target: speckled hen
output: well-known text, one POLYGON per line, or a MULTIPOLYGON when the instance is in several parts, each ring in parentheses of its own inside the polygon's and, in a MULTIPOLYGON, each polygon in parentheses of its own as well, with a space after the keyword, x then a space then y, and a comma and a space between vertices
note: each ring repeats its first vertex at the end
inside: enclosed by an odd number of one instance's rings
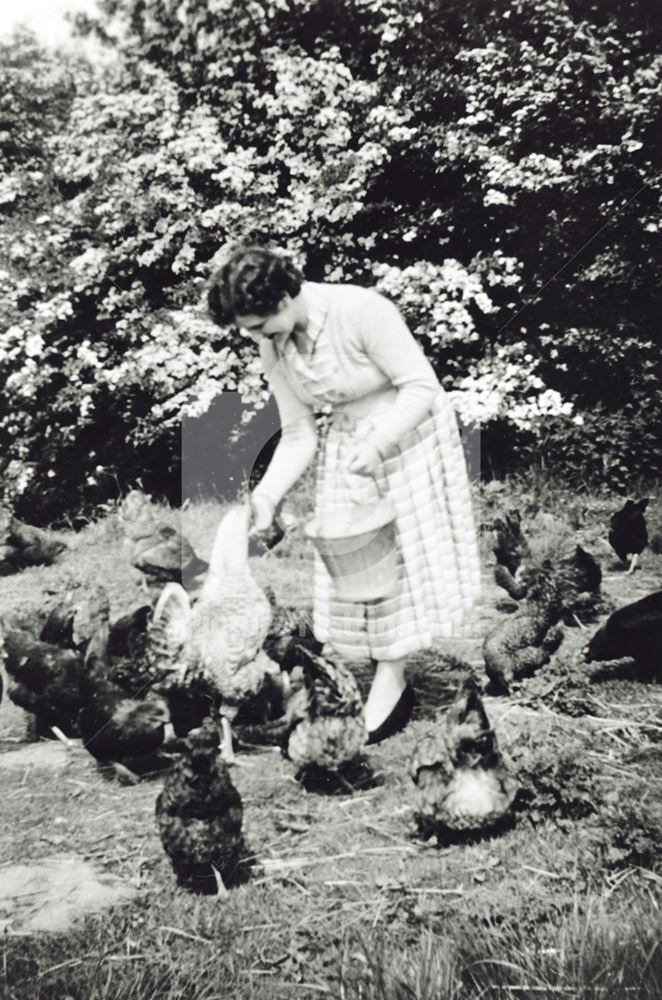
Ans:
POLYGON ((367 740, 362 699, 354 676, 346 666, 314 653, 304 646, 298 648, 300 669, 303 673, 303 686, 293 694, 288 707, 289 724, 285 746, 287 755, 300 769, 311 765, 335 772, 359 756, 367 740))
POLYGON ((468 679, 464 684, 455 702, 448 708, 431 733, 422 739, 416 747, 411 764, 411 776, 416 787, 416 814, 421 834, 445 836, 450 832, 469 832, 490 830, 504 821, 513 803, 517 787, 510 775, 499 752, 495 734, 489 722, 475 681, 468 679))
POLYGON ((562 589, 549 564, 545 563, 536 582, 531 586, 526 603, 489 633, 483 642, 483 654, 486 672, 498 692, 507 693, 513 681, 529 676, 547 663, 563 639, 563 629, 558 623, 563 610, 562 589))

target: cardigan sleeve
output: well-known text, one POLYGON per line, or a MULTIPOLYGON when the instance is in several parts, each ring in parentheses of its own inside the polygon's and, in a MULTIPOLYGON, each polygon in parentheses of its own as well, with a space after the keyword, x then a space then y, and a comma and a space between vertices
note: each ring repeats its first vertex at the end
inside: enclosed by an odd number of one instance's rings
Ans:
POLYGON ((362 349, 379 369, 388 377, 397 391, 396 399, 389 410, 372 419, 374 429, 367 438, 385 458, 394 449, 401 438, 420 423, 428 413, 440 385, 433 368, 394 304, 377 292, 370 290, 360 315, 359 334, 362 349))
POLYGON ((312 461, 317 447, 317 429, 312 407, 300 400, 288 382, 272 345, 264 338, 260 345, 260 353, 264 370, 278 407, 281 429, 281 437, 265 473, 253 492, 257 495, 266 496, 276 507, 312 461))

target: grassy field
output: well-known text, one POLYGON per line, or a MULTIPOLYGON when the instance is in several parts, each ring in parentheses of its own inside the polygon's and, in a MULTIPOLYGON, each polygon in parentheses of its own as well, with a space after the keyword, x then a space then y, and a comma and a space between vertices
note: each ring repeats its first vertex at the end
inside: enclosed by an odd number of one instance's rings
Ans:
MULTIPOLYGON (((413 747, 454 694, 469 665, 480 672, 482 635, 503 614, 492 578, 489 534, 482 532, 485 589, 481 608, 459 637, 411 660, 411 678, 420 698, 416 716, 404 733, 370 749, 365 781, 350 795, 332 787, 304 790, 289 765, 272 747, 244 753, 232 777, 243 798, 245 838, 255 860, 251 879, 224 899, 198 898, 178 889, 157 835, 153 812, 160 785, 158 777, 130 787, 104 777, 84 750, 48 743, 48 751, 62 766, 37 761, 1 770, 0 868, 63 855, 88 859, 135 891, 132 903, 86 918, 66 933, 27 936, 6 930, 0 972, 2 1000, 49 998, 81 1000, 232 1000, 333 997, 372 1000, 472 1000, 500 998, 659 999, 662 995, 661 841, 662 817, 659 765, 662 748, 662 688, 622 678, 564 688, 562 668, 552 665, 510 697, 486 700, 502 746, 526 790, 513 827, 497 837, 448 845, 420 841, 413 822, 413 795, 407 766, 413 747)), ((523 479, 475 494, 482 522, 507 505, 528 509, 541 546, 556 546, 561 536, 582 542, 602 563, 606 601, 616 607, 660 587, 662 556, 649 549, 635 574, 626 577, 605 543, 614 498, 575 494, 523 479)), ((70 539, 72 548, 59 564, 0 579, 0 616, 23 622, 41 620, 64 586, 102 582, 108 587, 116 615, 144 602, 137 578, 123 555, 118 517, 112 509, 70 539)), ((310 604, 311 556, 297 531, 274 551, 253 559, 254 574, 284 602, 310 604)), ((185 509, 182 524, 201 556, 207 556, 221 509, 208 501, 185 509)), ((15 753, 27 740, 25 715, 5 699, 0 709, 0 755, 15 753)), ((587 637, 569 628, 557 662, 587 637)), ((649 521, 654 532, 662 522, 662 504, 653 503, 649 521)), ((306 490, 293 500, 295 513, 305 516, 306 490)), ((364 690, 370 682, 367 664, 356 667, 364 690)))

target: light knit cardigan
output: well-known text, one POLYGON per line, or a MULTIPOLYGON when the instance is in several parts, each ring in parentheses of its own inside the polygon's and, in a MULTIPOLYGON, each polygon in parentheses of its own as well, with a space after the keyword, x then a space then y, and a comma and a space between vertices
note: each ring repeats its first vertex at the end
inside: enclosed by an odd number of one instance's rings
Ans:
MULTIPOLYGON (((322 331, 330 338, 334 363, 326 384, 330 383, 336 401, 332 404, 334 411, 344 410, 360 418, 368 418, 366 440, 376 447, 382 458, 388 458, 402 438, 422 421, 429 412, 433 398, 441 389, 435 372, 393 303, 374 290, 351 285, 321 284, 306 282, 301 292, 310 313, 320 318, 314 327, 309 326, 308 335, 314 343, 322 331)), ((311 462, 318 445, 314 411, 321 408, 320 401, 310 395, 283 351, 285 336, 260 340, 260 351, 263 367, 278 407, 282 431, 281 439, 266 472, 254 493, 267 496, 275 507, 311 462)))

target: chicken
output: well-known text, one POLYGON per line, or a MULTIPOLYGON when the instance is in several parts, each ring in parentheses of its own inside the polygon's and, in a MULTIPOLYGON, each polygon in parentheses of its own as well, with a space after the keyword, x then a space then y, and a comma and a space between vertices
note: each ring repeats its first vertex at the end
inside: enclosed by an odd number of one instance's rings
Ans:
POLYGON ((192 546, 183 534, 172 526, 159 521, 158 510, 151 504, 149 496, 135 490, 129 492, 122 505, 120 516, 123 523, 130 560, 133 566, 144 575, 144 580, 159 584, 171 581, 190 586, 194 578, 208 569, 208 564, 198 558, 192 546))
POLYGON ((98 630, 88 646, 81 683, 82 706, 79 715, 79 726, 85 748, 101 763, 121 764, 123 769, 121 773, 132 776, 135 770, 144 770, 165 740, 165 724, 170 722, 166 700, 149 690, 130 694, 112 677, 112 666, 109 651, 109 624, 107 620, 98 630))
POLYGON ((658 678, 662 677, 662 591, 656 591, 635 602, 617 609, 597 631, 590 640, 584 652, 585 658, 589 661, 615 661, 630 657, 637 668, 646 674, 658 678))
POLYGON ((648 545, 648 536, 646 522, 644 514, 649 502, 648 497, 638 500, 627 499, 622 509, 611 514, 610 523, 609 542, 620 560, 624 563, 631 556, 630 566, 627 572, 631 574, 635 569, 639 556, 648 545))
POLYGON ((269 601, 252 576, 248 561, 248 510, 244 507, 234 507, 227 512, 217 530, 209 570, 203 582, 198 600, 192 608, 186 591, 175 583, 167 584, 155 608, 155 645, 160 645, 164 668, 172 671, 173 680, 191 685, 204 681, 205 695, 214 698, 214 709, 221 712, 224 735, 223 752, 227 759, 233 759, 230 722, 241 711, 243 718, 250 717, 253 710, 260 716, 262 709, 259 698, 281 678, 279 668, 263 650, 272 617, 269 601))
POLYGON ((80 687, 83 670, 83 658, 79 652, 41 641, 26 630, 15 628, 2 628, 4 665, 8 676, 8 694, 11 701, 36 717, 36 730, 38 735, 47 736, 55 728, 69 737, 78 735, 78 715, 82 704, 80 687))
POLYGON ((303 687, 291 695, 286 712, 287 719, 284 748, 288 757, 301 769, 313 766, 336 772, 358 757, 366 743, 367 737, 362 700, 356 680, 347 667, 312 652, 303 644, 297 651, 303 675, 303 687))
POLYGON ((125 657, 135 662, 143 659, 147 656, 150 636, 150 625, 154 609, 149 605, 141 605, 118 619, 110 625, 109 638, 109 654, 112 658, 125 657))
POLYGON ((29 566, 42 565, 49 565, 55 561, 59 555, 67 549, 67 544, 63 540, 57 539, 42 529, 26 524, 15 517, 7 507, 0 507, 0 575, 9 574, 29 566))
POLYGON ((563 628, 558 625, 563 609, 562 589, 553 573, 551 565, 547 560, 531 586, 525 604, 487 635, 483 644, 483 655, 487 674, 496 691, 507 693, 513 681, 530 675, 547 663, 563 639, 563 628))
POLYGON ((297 647, 302 645, 317 655, 322 652, 323 645, 313 634, 309 613, 302 609, 279 605, 270 587, 265 587, 265 593, 272 609, 272 620, 263 647, 266 654, 284 670, 289 671, 297 665, 297 647))
POLYGON ((591 554, 577 544, 573 553, 562 558, 554 564, 553 569, 559 588, 563 607, 562 612, 563 620, 568 624, 578 620, 577 615, 592 616, 600 604, 602 573, 600 566, 591 554))
POLYGON ((216 712, 219 700, 217 692, 202 674, 186 678, 187 666, 187 646, 191 624, 191 605, 188 595, 180 585, 167 583, 157 602, 150 628, 149 641, 149 660, 166 680, 162 687, 168 703, 171 721, 176 737, 184 737, 192 730, 200 727, 204 719, 216 712))
POLYGON ((80 685, 83 671, 83 648, 100 622, 107 620, 109 605, 106 591, 99 587, 91 587, 83 591, 74 602, 73 592, 67 592, 65 600, 58 605, 60 612, 65 605, 67 609, 66 623, 50 615, 38 638, 27 629, 7 629, 5 636, 6 669, 11 678, 9 693, 11 700, 35 716, 37 736, 78 736, 78 714, 82 705, 80 685))
POLYGON ((487 717, 475 679, 469 677, 464 683, 455 701, 446 711, 431 733, 422 739, 416 747, 411 764, 411 776, 416 786, 416 816, 422 835, 448 836, 448 833, 486 831, 504 822, 514 801, 517 789, 516 783, 510 776, 498 749, 496 737, 487 717))
MULTIPOLYGON (((152 609, 150 605, 143 605, 122 616, 110 625, 108 638, 109 672, 113 680, 123 688, 128 695, 139 694, 162 676, 154 668, 149 656, 149 638, 152 609)), ((49 614, 40 634, 40 640, 84 654, 90 640, 109 615, 109 602, 104 587, 94 586, 80 591, 67 591, 49 614)))
POLYGON ((197 892, 223 895, 227 884, 235 882, 240 872, 244 848, 241 830, 243 813, 240 795, 231 780, 228 769, 219 752, 219 735, 213 720, 207 719, 202 727, 189 734, 181 758, 166 776, 163 788, 156 801, 156 819, 162 843, 180 885, 197 892))
POLYGON ((176 737, 185 737, 193 730, 199 728, 208 717, 215 718, 219 709, 219 698, 212 685, 208 683, 204 676, 199 675, 187 680, 172 680, 164 691, 167 701, 172 725, 176 737))
POLYGON ((63 648, 73 649, 82 653, 97 630, 108 618, 110 607, 107 593, 102 586, 93 585, 66 589, 57 604, 52 608, 40 633, 41 640, 63 648))
POLYGON ((496 560, 494 572, 495 582, 504 589, 514 600, 519 600, 526 595, 526 584, 522 578, 530 557, 529 547, 521 529, 521 516, 518 509, 505 513, 504 518, 496 518, 493 523, 495 535, 493 550, 496 560))

